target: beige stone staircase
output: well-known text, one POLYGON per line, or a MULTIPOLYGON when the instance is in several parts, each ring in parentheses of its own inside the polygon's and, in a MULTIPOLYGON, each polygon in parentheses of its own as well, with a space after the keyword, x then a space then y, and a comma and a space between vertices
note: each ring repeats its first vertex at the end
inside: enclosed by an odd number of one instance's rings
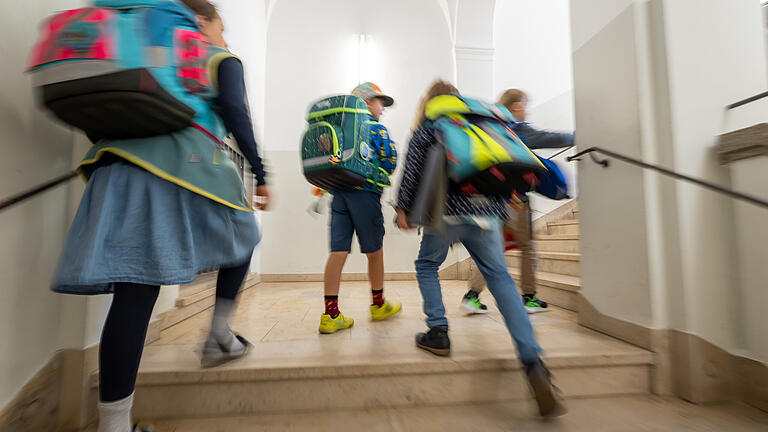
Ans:
MULTIPOLYGON (((537 294, 541 299, 553 305, 575 312, 578 304, 578 295, 581 285, 579 237, 578 204, 575 200, 534 222, 534 236, 538 259, 536 272, 537 294)), ((519 250, 507 251, 506 258, 511 274, 519 283, 521 254, 519 250)))
MULTIPOLYGON (((425 328, 420 294, 415 281, 387 281, 387 298, 403 302, 403 313, 394 320, 373 323, 368 319, 369 287, 366 281, 344 282, 339 303, 345 315, 356 318, 355 327, 329 336, 316 333, 322 304, 322 282, 260 283, 242 294, 232 327, 256 345, 251 356, 221 368, 200 370, 198 354, 209 325, 213 283, 203 277, 195 287, 186 287, 178 303, 177 317, 189 315, 184 321, 163 329, 158 339, 146 347, 137 385, 134 415, 140 420, 283 414, 343 409, 364 410, 529 400, 530 396, 514 348, 498 309, 490 301, 488 315, 466 316, 460 312, 459 302, 466 289, 466 281, 443 280, 445 310, 451 326, 452 357, 440 358, 415 348, 412 336, 425 328)), ((530 316, 549 365, 566 398, 600 398, 621 395, 649 395, 654 357, 650 352, 579 326, 572 301, 579 286, 578 225, 574 203, 567 209, 570 216, 541 221, 547 231, 538 237, 538 242, 550 242, 554 251, 542 252, 538 276, 541 296, 555 305, 550 313, 530 316)), ((511 252, 507 258, 512 266, 519 257, 511 252)), ((97 379, 94 375, 92 388, 95 395, 97 379)))

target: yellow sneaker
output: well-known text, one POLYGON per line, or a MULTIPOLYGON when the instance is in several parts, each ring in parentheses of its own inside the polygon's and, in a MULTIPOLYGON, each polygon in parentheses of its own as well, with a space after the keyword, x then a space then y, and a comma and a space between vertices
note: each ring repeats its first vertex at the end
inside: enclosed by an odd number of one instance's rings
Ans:
POLYGON ((330 314, 324 314, 321 316, 321 320, 319 328, 319 332, 322 334, 328 334, 335 333, 336 331, 345 329, 351 327, 354 323, 354 319, 346 317, 340 313, 336 318, 331 318, 330 314))
POLYGON ((385 301, 383 305, 379 306, 372 305, 370 306, 371 316, 372 321, 379 321, 384 320, 393 316, 397 314, 401 311, 402 307, 400 302, 393 302, 385 301))

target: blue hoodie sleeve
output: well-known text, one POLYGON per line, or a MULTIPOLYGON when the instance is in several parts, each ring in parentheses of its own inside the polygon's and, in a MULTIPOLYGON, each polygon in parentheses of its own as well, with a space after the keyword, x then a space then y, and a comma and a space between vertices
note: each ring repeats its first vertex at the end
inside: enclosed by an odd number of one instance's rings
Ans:
POLYGON ((397 166, 397 150, 394 142, 390 138, 387 128, 381 124, 377 124, 371 129, 372 139, 377 149, 380 163, 380 167, 386 171, 390 175, 394 172, 397 166))
POLYGON ((259 154, 249 110, 246 104, 246 91, 242 64, 238 58, 230 57, 221 62, 218 70, 219 92, 217 102, 222 118, 227 129, 234 137, 239 147, 251 166, 251 170, 255 177, 258 185, 266 185, 266 175, 262 159, 259 154))

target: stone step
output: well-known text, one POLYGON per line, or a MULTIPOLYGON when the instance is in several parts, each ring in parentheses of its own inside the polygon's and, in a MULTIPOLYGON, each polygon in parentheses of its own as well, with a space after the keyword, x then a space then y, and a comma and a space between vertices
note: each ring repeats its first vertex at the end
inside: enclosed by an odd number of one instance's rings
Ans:
MULTIPOLYGON (((376 362, 351 361, 349 354, 328 356, 337 359, 337 365, 322 364, 295 366, 273 366, 205 370, 143 371, 138 378, 133 415, 137 419, 180 418, 299 412, 338 409, 367 409, 507 401, 529 399, 529 391, 520 363, 509 355, 483 357, 475 354, 463 355, 445 359, 429 356, 411 360, 376 362), (339 397, 322 395, 344 395, 339 397)), ((649 377, 653 359, 652 353, 626 346, 620 353, 549 353, 547 364, 553 374, 556 383, 566 398, 603 397, 614 395, 640 395, 650 393, 649 377)))
MULTIPOLYGON (((425 330, 422 302, 412 281, 390 282, 387 286, 388 298, 402 302, 403 310, 396 318, 376 323, 368 319, 370 299, 367 282, 343 282, 340 303, 345 315, 357 318, 353 328, 330 335, 319 335, 317 331, 322 305, 323 286, 321 282, 263 283, 243 293, 231 326, 255 345, 250 355, 217 369, 200 369, 200 350, 210 326, 210 316, 203 313, 165 331, 159 341, 145 347, 136 390, 133 418, 142 422, 165 418, 190 418, 307 412, 337 409, 370 409, 523 400, 530 402, 530 394, 513 344, 496 305, 489 300, 487 315, 465 316, 459 302, 466 290, 466 281, 445 280, 442 284, 452 346, 451 358, 438 357, 414 347, 414 334, 425 330)), ((549 312, 530 316, 556 383, 567 397, 577 398, 649 393, 653 353, 579 326, 576 314, 553 306, 549 312)), ((97 400, 97 377, 93 375, 92 399, 97 400)))
POLYGON ((184 307, 210 296, 212 291, 215 293, 215 289, 217 277, 216 272, 212 275, 206 275, 200 278, 191 284, 181 286, 179 289, 179 297, 176 301, 176 307, 184 307))
MULTIPOLYGON (((176 301, 176 307, 159 315, 157 320, 150 325, 150 331, 154 333, 165 330, 213 307, 215 301, 216 283, 217 273, 211 275, 206 275, 191 284, 180 287, 179 293, 179 297, 176 301)), ((249 274, 241 289, 245 290, 252 287, 260 282, 260 276, 257 274, 249 274)))
MULTIPOLYGON (((572 276, 580 276, 580 254, 576 253, 552 252, 537 252, 537 269, 542 272, 560 274, 572 276)), ((517 268, 521 267, 521 251, 517 250, 511 250, 506 253, 506 261, 508 266, 517 268)))
POLYGON ((215 285, 218 273, 214 271, 215 272, 209 272, 198 275, 197 279, 192 283, 180 286, 180 296, 191 295, 211 287, 215 285))
POLYGON ((555 252, 576 253, 580 253, 579 240, 579 235, 540 235, 535 238, 537 251, 542 252, 555 252))
MULTIPOLYGON (((684 430, 691 431, 763 431, 768 421, 768 413, 736 402, 696 405, 677 398, 646 395, 580 399, 572 399, 565 402, 570 413, 552 422, 543 422, 535 417, 535 408, 527 401, 498 402, 439 406, 420 406, 374 410, 366 409, 226 417, 164 419, 152 422, 157 431, 203 432, 220 431, 235 432, 272 431, 313 432, 324 429, 351 431, 510 431, 518 430, 605 431, 631 430, 664 431, 684 430), (319 425, 334 425, 325 429, 319 425)), ((86 432, 97 432, 94 426, 86 432)))
MULTIPOLYGON (((543 272, 536 272, 536 286, 537 296, 547 303, 572 311, 577 311, 580 286, 580 277, 543 272)), ((520 270, 517 268, 510 268, 509 272, 519 285, 520 282, 520 270)))
POLYGON ((548 234, 553 235, 579 235, 579 222, 576 218, 571 220, 567 220, 552 222, 548 222, 548 234))

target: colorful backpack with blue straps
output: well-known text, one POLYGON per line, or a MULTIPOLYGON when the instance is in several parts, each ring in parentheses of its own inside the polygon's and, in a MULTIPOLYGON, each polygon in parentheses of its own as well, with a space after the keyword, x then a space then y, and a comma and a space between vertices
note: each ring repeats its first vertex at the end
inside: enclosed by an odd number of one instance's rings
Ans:
MULTIPOLYGON (((386 187, 390 186, 389 173, 381 167, 379 152, 371 142, 372 132, 386 133, 386 129, 372 118, 365 102, 360 98, 353 95, 340 95, 326 98, 316 102, 312 105, 307 116, 308 127, 302 138, 301 153, 303 172, 306 178, 312 184, 327 191, 349 187, 363 187, 367 185, 374 185, 378 187, 386 187)), ((388 157, 388 149, 384 149, 384 157, 388 157)))
POLYGON ((532 192, 537 193, 553 200, 557 200, 570 199, 571 197, 568 193, 568 185, 564 175, 556 163, 548 159, 539 157, 540 161, 544 164, 547 169, 546 173, 541 173, 536 176, 535 184, 532 192))
POLYGON ((43 22, 40 39, 31 53, 29 67, 40 101, 60 119, 86 132, 90 137, 124 139, 168 134, 196 124, 220 139, 224 134, 223 124, 211 108, 210 99, 216 95, 210 72, 217 70, 218 62, 232 55, 208 43, 197 27, 194 14, 182 4, 172 0, 92 0, 91 6, 59 13, 43 22))
POLYGON ((535 176, 546 173, 547 169, 543 164, 520 139, 510 126, 515 120, 511 113, 502 105, 491 104, 459 95, 458 94, 436 96, 427 103, 425 113, 445 147, 449 179, 463 191, 470 194, 495 195, 507 196, 514 191, 526 192, 531 190, 535 182, 535 176))

